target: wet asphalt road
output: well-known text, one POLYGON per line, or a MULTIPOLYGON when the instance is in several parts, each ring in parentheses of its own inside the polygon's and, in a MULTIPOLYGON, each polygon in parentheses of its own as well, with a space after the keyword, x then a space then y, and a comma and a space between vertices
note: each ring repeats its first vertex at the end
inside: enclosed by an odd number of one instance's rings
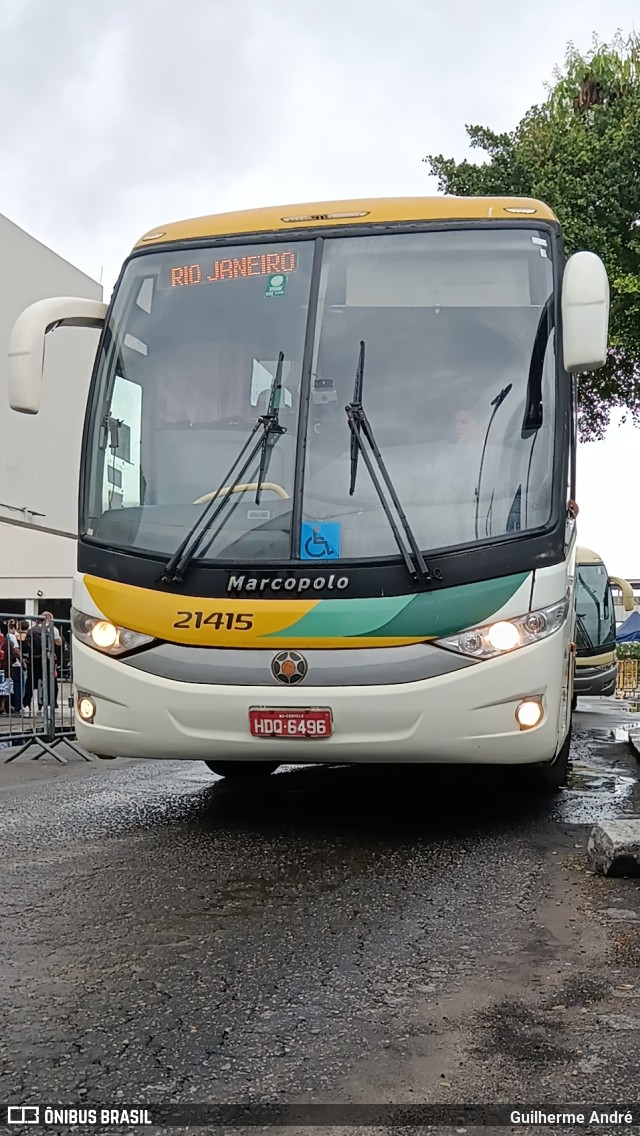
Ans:
POLYGON ((197 764, 119 762, 54 766, 51 761, 0 766, 0 1075, 4 1099, 78 1105, 181 1101, 480 1102, 619 1105, 640 1098, 640 880, 602 880, 588 872, 584 850, 591 825, 602 817, 640 816, 639 766, 623 739, 630 714, 615 709, 575 715, 572 784, 551 805, 536 794, 525 775, 466 769, 389 770, 308 768, 281 772, 255 790, 228 787, 197 764))

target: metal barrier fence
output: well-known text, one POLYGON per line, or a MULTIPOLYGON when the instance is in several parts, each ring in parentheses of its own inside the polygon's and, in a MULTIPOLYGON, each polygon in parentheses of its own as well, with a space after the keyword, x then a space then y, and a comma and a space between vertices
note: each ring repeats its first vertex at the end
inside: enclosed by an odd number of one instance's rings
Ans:
POLYGON ((619 697, 637 697, 639 693, 640 683, 640 660, 633 658, 618 659, 617 666, 617 688, 616 692, 619 697))
POLYGON ((5 763, 13 761, 35 745, 38 750, 33 759, 48 753, 63 765, 67 760, 55 750, 63 741, 86 761, 92 760, 75 742, 71 624, 69 620, 52 620, 41 617, 6 615, 0 614, 0 749, 17 750, 5 758, 5 763))

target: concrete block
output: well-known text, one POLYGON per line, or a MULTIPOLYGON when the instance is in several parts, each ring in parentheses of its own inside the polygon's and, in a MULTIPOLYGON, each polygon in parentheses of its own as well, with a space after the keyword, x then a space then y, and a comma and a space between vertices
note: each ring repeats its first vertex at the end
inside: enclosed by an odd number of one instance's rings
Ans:
POLYGON ((630 819, 602 823, 594 827, 589 837, 587 848, 587 854, 591 867, 600 874, 610 876, 633 876, 640 875, 640 819, 630 819))

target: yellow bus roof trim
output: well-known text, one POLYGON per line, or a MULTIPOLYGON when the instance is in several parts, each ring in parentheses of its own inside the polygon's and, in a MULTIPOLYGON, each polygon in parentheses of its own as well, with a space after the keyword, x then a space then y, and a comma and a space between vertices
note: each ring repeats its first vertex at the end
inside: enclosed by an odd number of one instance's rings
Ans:
POLYGON ((515 197, 474 197, 435 196, 429 197, 386 198, 283 205, 209 215, 156 226, 139 239, 134 248, 177 241, 270 232, 281 233, 294 227, 299 229, 346 224, 375 224, 428 221, 489 220, 557 221, 556 216, 550 208, 536 199, 515 197))

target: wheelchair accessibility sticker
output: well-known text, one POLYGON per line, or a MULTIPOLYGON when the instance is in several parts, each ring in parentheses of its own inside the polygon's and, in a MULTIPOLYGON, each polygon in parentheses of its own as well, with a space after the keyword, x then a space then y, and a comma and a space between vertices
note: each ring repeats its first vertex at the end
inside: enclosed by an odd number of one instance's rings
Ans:
POLYGON ((300 557, 305 560, 327 560, 340 558, 340 524, 333 522, 307 522, 302 524, 300 557))

